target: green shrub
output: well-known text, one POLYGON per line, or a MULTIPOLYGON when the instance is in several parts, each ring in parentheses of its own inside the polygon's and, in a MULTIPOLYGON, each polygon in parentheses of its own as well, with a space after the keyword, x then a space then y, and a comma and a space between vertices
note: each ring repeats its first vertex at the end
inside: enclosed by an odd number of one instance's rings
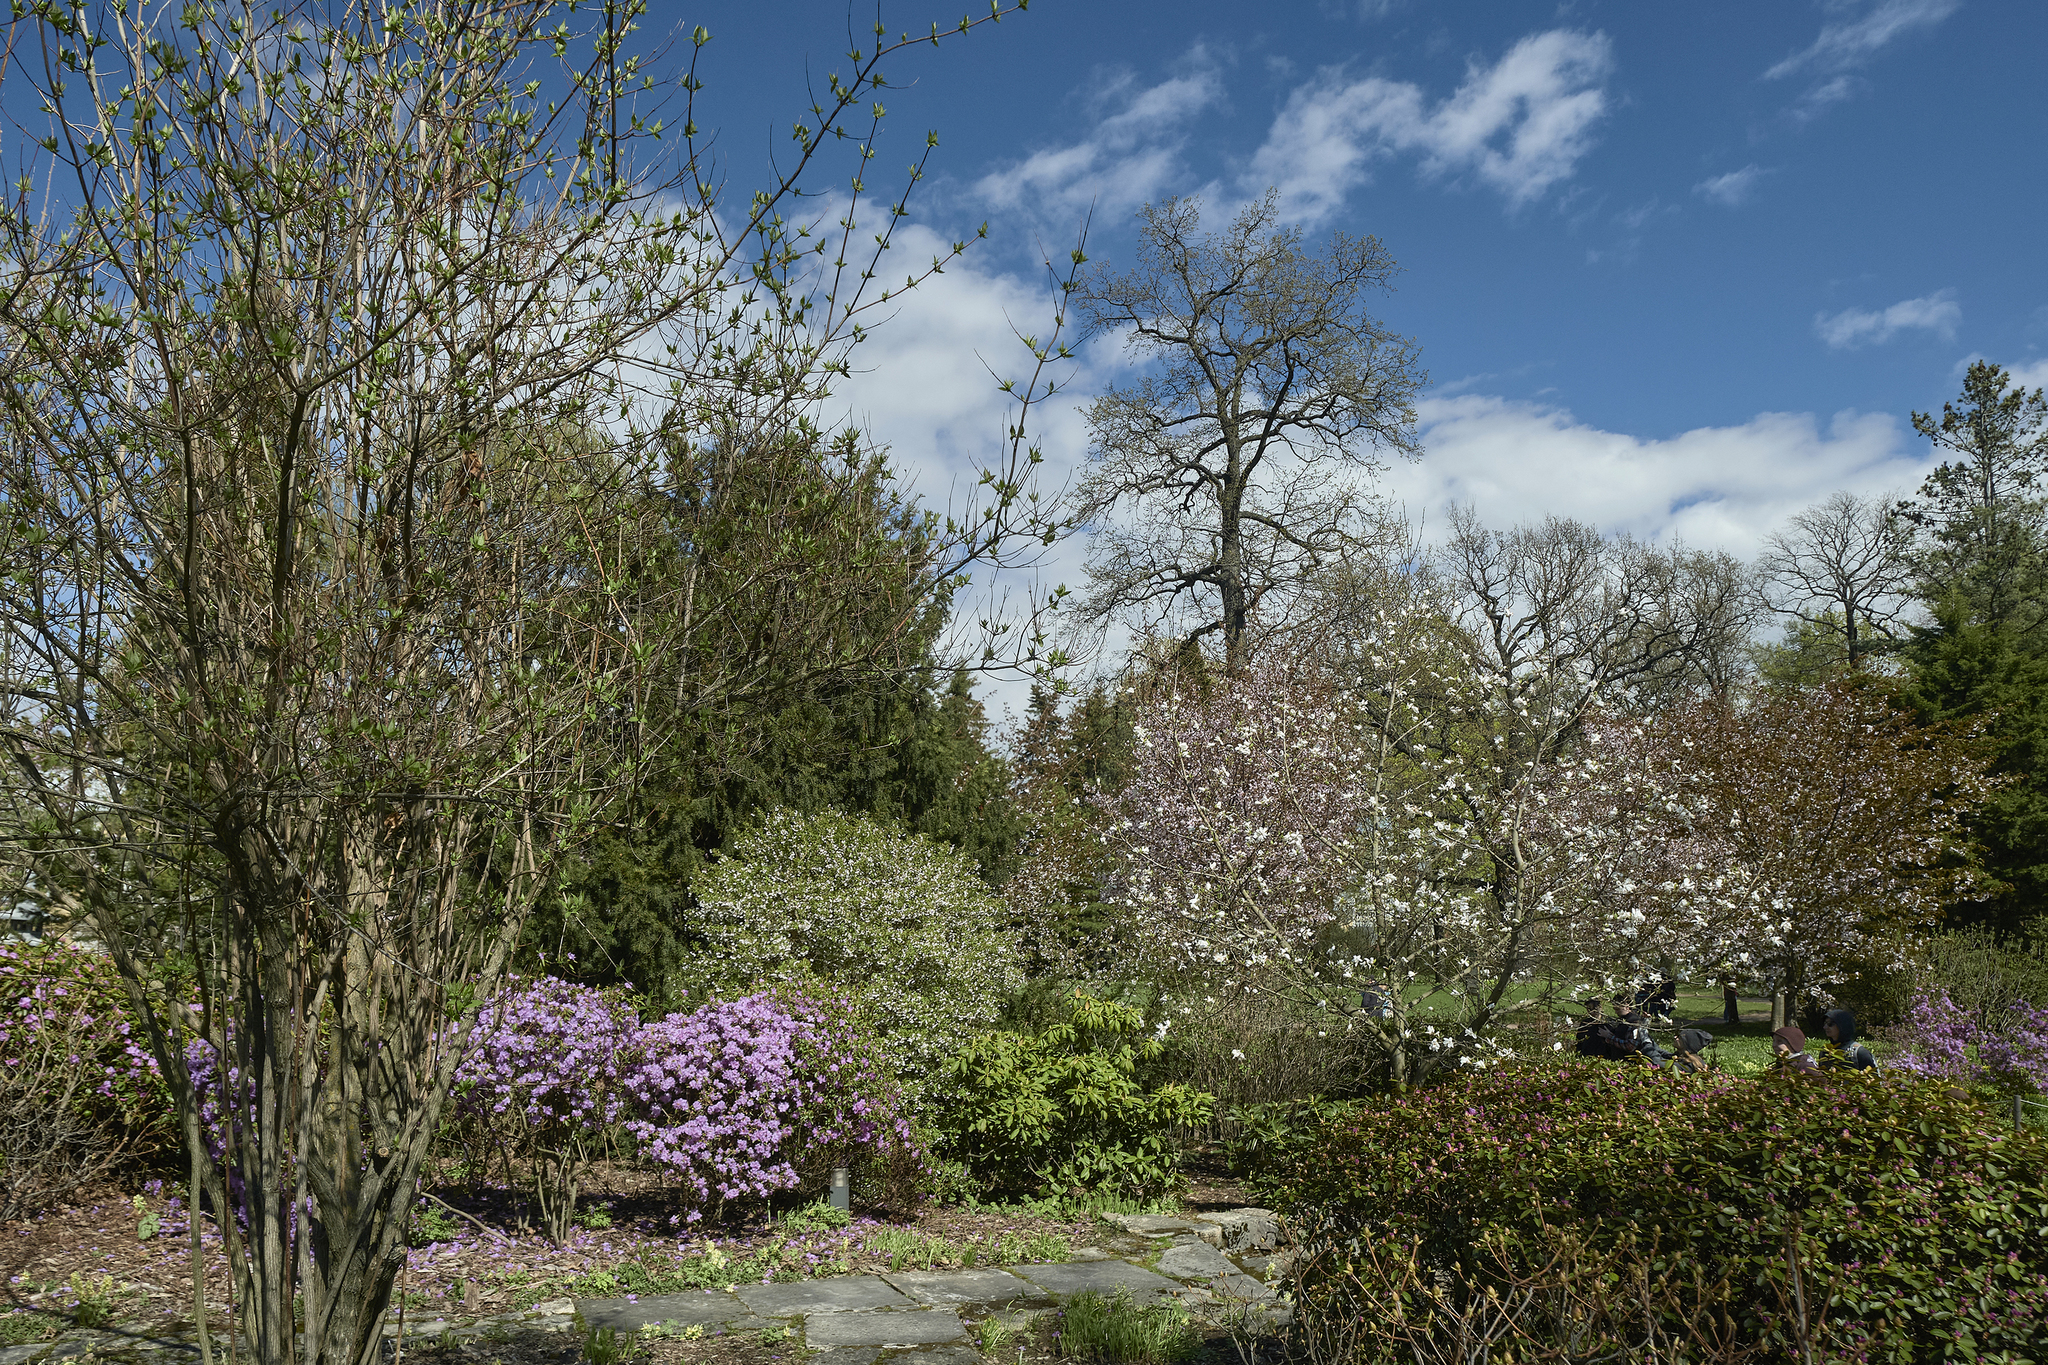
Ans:
POLYGON ((1503 1289, 1501 1265, 1545 1265, 1565 1237, 1604 1251, 1625 1244, 1650 1261, 1687 1266, 1732 1285, 1745 1334, 1788 1346, 1789 1265, 1826 1290, 1836 1350, 1875 1361, 2032 1360, 2048 1326, 2048 1136, 2014 1129, 1949 1086, 1851 1073, 1745 1081, 1722 1077, 1679 1078, 1638 1069, 1573 1066, 1467 1076, 1380 1106, 1358 1105, 1297 1147, 1266 1191, 1314 1251, 1412 1244, 1418 1262, 1475 1287, 1503 1289))
POLYGON ((18 1346, 52 1339, 59 1335, 65 1325, 62 1319, 50 1314, 18 1308, 0 1312, 0 1345, 18 1346))
POLYGON ((1178 1181, 1181 1130, 1209 1120, 1214 1098, 1174 1081, 1149 1087, 1138 1069, 1158 1058, 1161 1044, 1142 1035, 1142 1015, 1129 1007, 1075 993, 1068 1021, 1032 1035, 991 1031, 968 1041, 943 1067, 944 1094, 938 1125, 950 1156, 964 1163, 984 1193, 1001 1197, 1056 1196, 1080 1189, 1139 1199, 1172 1187, 1178 1181))
MULTIPOLYGON (((1380 1055, 1365 1044, 1365 1030, 1348 1028, 1345 1016, 1333 1009, 1320 1009, 1265 993, 1215 986, 1212 994, 1190 994, 1168 1004, 1163 1014, 1170 1024, 1164 1039, 1163 1069, 1174 1078, 1217 1097, 1220 1122, 1209 1136, 1229 1141, 1238 1111, 1355 1092, 1380 1055)), ((1350 1001, 1355 1007, 1359 993, 1350 991, 1350 1001)))
POLYGON ((692 991, 757 991, 776 982, 822 981, 854 995, 898 1063, 901 1080, 913 1091, 969 1036, 993 1024, 1022 979, 1015 942, 1004 926, 1004 909, 964 854, 919 836, 904 836, 863 817, 828 811, 808 816, 782 809, 736 841, 731 854, 704 871, 693 884, 704 945, 685 967, 681 982, 692 991))

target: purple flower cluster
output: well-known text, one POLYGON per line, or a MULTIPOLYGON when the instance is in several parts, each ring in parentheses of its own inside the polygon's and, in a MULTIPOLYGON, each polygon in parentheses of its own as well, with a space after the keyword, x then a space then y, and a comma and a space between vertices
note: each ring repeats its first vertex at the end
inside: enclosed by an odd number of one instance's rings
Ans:
POLYGON ((1903 1022, 1890 1033, 1895 1050, 1890 1064, 1908 1073, 1962 1083, 1982 1083, 2008 1094, 2048 1094, 2048 1012, 2020 1000, 1996 1021, 1982 1021, 1953 1002, 1944 990, 1915 995, 1903 1022))
POLYGON ((479 1014, 454 1101, 461 1112, 499 1128, 521 1129, 534 1145, 561 1154, 590 1145, 604 1129, 621 1126, 638 1140, 643 1154, 676 1174, 696 1202, 764 1195, 800 1184, 799 1167, 828 1158, 849 1162, 857 1152, 899 1154, 915 1147, 887 1070, 876 1063, 871 1042, 851 1022, 850 1006, 791 993, 764 993, 703 1006, 641 1025, 628 995, 546 977, 513 985, 488 1001, 479 1014))
POLYGON ((1976 1041, 1977 1027, 1972 1016, 1951 1000, 1944 989, 1915 995, 1901 1023, 1889 1035, 1894 1045, 1890 1064, 1900 1070, 1917 1075, 1953 1081, 1966 1081, 1971 1073, 1970 1044, 1976 1041))
POLYGON ((109 959, 62 943, 32 949, 0 943, 0 1068, 19 1073, 43 1056, 64 1067, 90 1069, 93 1092, 104 1100, 134 1100, 158 1090, 159 1071, 155 1058, 137 1042, 124 993, 109 959))
POLYGON ((857 1033, 843 1022, 848 1013, 799 996, 762 993, 731 1001, 714 1001, 690 1013, 674 1013, 640 1031, 640 1060, 626 1081, 638 1111, 625 1127, 641 1141, 643 1153, 673 1170, 699 1201, 763 1195, 799 1184, 797 1163, 808 1155, 829 1150, 848 1160, 856 1150, 876 1151, 911 1145, 910 1126, 888 1099, 892 1090, 857 1033))
POLYGON ((457 1104, 475 1113, 514 1118, 535 1129, 556 1128, 602 1129, 625 1117, 619 1079, 634 1049, 639 1020, 623 992, 596 989, 545 976, 501 991, 483 1009, 458 1081, 457 1104))
POLYGON ((2012 1006, 2004 1029, 1997 1033, 1987 1033, 1979 1040, 1978 1057, 1988 1079, 1995 1087, 2007 1093, 2048 1094, 2048 1009, 2038 1009, 2021 1000, 2012 1006))

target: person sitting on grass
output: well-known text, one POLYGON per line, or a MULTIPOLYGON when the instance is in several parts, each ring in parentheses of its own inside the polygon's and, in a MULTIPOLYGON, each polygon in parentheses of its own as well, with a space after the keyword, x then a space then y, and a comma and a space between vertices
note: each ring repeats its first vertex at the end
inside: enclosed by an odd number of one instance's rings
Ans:
POLYGON ((1594 997, 1586 1002, 1587 1015, 1575 1026, 1575 1052, 1580 1055, 1608 1060, 1624 1060, 1634 1053, 1632 1041, 1618 1022, 1603 1019, 1600 1012, 1601 1000, 1594 997))
POLYGON ((1711 1067, 1704 1057, 1705 1050, 1714 1044, 1713 1034, 1697 1029, 1684 1029, 1677 1034, 1678 1050, 1673 1065, 1674 1071, 1684 1073, 1706 1073, 1711 1067))
POLYGON ((1623 1056, 1641 1056, 1654 1068, 1661 1068, 1667 1058, 1667 1053, 1652 1039, 1646 1018, 1640 1011, 1627 1010, 1618 999, 1613 1006, 1615 1019, 1607 1026, 1623 1050, 1623 1056))
POLYGON ((1818 1071, 1818 1063, 1805 1051, 1806 1041, 1803 1031, 1792 1025, 1785 1025, 1772 1033, 1774 1055, 1778 1069, 1795 1074, 1802 1074, 1818 1071))
POLYGON ((1877 1061, 1867 1045, 1857 1040, 1857 1025, 1853 1013, 1846 1009, 1835 1009, 1826 1015, 1824 1033, 1830 1045, 1824 1053, 1820 1064, 1823 1070, 1869 1070, 1877 1068, 1877 1061))

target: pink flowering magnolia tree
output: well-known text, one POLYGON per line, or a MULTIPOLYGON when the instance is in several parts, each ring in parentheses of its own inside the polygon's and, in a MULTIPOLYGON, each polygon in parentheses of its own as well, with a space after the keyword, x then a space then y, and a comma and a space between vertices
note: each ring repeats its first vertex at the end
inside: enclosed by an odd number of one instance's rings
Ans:
POLYGON ((1127 787, 1110 799, 1110 838, 1119 857, 1113 901, 1133 917, 1133 939, 1157 952, 1160 965, 1177 972, 1268 981, 1280 989, 1315 994, 1321 980, 1321 938, 1337 919, 1368 808, 1355 778, 1362 760, 1357 718, 1339 696, 1311 676, 1263 666, 1235 679, 1167 681, 1145 699, 1137 721, 1134 772, 1127 787))

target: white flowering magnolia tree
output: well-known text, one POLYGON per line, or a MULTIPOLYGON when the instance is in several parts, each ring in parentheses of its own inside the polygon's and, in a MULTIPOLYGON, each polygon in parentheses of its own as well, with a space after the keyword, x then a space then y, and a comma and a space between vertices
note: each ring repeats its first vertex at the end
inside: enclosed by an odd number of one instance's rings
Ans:
POLYGON ((808 815, 787 809, 770 814, 699 878, 694 888, 701 948, 685 972, 686 984, 700 990, 756 990, 768 982, 817 983, 850 995, 885 1038, 906 1085, 914 1092, 967 1037, 995 1022, 1006 1000, 1022 983, 1020 957, 1003 905, 960 851, 917 835, 903 835, 864 817, 830 810, 808 815))
POLYGON ((1442 563, 1395 565, 1337 590, 1314 662, 1266 661, 1228 678, 1157 689, 1142 707, 1134 780, 1115 800, 1116 900, 1142 923, 1141 937, 1181 970, 1350 1012, 1346 1025, 1383 1059, 1389 1080, 1404 1085, 1447 1063, 1475 1064, 1508 1048, 1509 1029, 1546 1019, 1559 994, 1668 964, 1677 944, 1718 945, 1742 927, 1730 875, 1688 832, 1687 793, 1658 769, 1651 752, 1620 746, 1611 760, 1587 740, 1609 699, 1645 677, 1660 684, 1720 627, 1721 617, 1690 588, 1700 579, 1681 554, 1662 556, 1561 523, 1502 536, 1462 520, 1442 563))

